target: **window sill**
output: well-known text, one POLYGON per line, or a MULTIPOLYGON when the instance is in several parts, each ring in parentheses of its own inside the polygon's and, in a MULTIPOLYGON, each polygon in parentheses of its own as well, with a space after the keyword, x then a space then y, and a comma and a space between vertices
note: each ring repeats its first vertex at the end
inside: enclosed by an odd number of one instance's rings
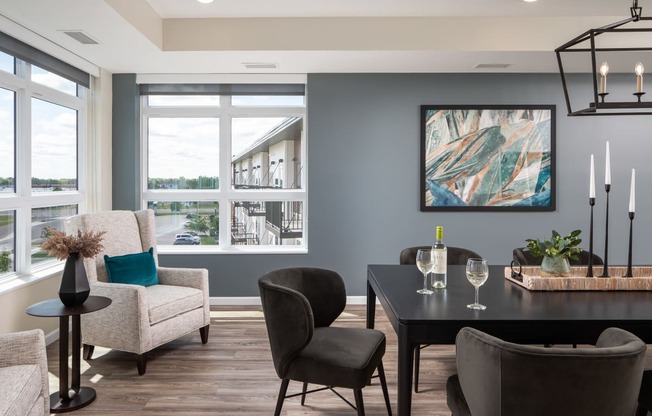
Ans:
POLYGON ((237 247, 233 246, 228 248, 222 248, 215 246, 211 247, 205 246, 187 246, 183 247, 175 246, 158 246, 157 249, 159 255, 202 255, 213 254, 211 255, 233 254, 238 255, 242 254, 246 255, 259 254, 269 255, 298 254, 308 254, 308 249, 304 247, 300 247, 288 246, 284 247, 280 246, 269 247, 253 246, 243 246, 237 247))
POLYGON ((60 274, 63 269, 64 263, 62 262, 59 264, 36 271, 29 275, 18 275, 5 281, 0 284, 0 295, 2 295, 25 287, 55 276, 56 275, 60 274))

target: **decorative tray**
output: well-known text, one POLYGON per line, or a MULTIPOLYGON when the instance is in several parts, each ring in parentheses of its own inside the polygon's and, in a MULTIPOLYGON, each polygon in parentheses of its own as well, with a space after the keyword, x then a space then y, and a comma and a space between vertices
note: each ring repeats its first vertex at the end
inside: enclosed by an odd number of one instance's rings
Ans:
POLYGON ((537 291, 652 291, 652 267, 642 266, 632 268, 633 278, 624 278, 627 268, 623 266, 613 266, 608 268, 610 277, 606 278, 597 277, 603 274, 603 266, 593 266, 593 273, 596 277, 590 278, 585 277, 588 270, 586 266, 571 266, 571 277, 541 277, 540 266, 523 266, 521 272, 522 280, 517 276, 512 278, 512 271, 510 267, 505 267, 504 272, 505 278, 529 290, 537 291))

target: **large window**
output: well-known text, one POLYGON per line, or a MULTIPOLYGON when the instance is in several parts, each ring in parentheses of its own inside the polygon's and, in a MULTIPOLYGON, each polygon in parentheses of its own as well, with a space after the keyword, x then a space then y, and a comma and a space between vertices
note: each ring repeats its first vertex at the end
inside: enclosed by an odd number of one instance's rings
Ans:
POLYGON ((83 211, 85 166, 83 158, 86 138, 87 116, 87 88, 81 85, 33 64, 20 60, 5 52, 0 52, 0 282, 16 276, 31 274, 59 262, 40 249, 43 229, 47 226, 62 229, 64 219, 83 211))
POLYGON ((177 95, 144 93, 142 98, 143 206, 156 212, 157 242, 158 246, 174 246, 175 250, 203 252, 213 249, 250 252, 255 251, 270 252, 306 248, 305 211, 307 207, 305 183, 305 98, 303 94, 258 94, 234 95, 226 93, 202 95, 178 94, 179 86, 172 86, 177 95))

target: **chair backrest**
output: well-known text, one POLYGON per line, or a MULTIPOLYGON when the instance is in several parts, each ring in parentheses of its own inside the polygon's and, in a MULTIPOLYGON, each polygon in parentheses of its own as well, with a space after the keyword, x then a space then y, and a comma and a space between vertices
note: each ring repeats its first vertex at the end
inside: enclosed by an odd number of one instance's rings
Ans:
POLYGON ((97 281, 108 282, 104 262, 104 255, 114 256, 148 251, 153 246, 155 261, 158 267, 155 225, 155 216, 153 210, 141 210, 139 211, 108 211, 83 214, 76 216, 67 227, 73 230, 79 229, 83 231, 107 231, 102 240, 103 251, 93 258, 83 260, 90 284, 97 281))
POLYGON ((645 361, 646 346, 639 338, 628 332, 615 328, 609 328, 601 334, 595 348, 547 348, 509 343, 472 328, 463 328, 459 333, 456 340, 457 368, 461 387, 471 413, 475 416, 529 416, 558 415, 593 416, 634 415, 645 361))
MULTIPOLYGON (((523 248, 514 248, 513 251, 513 260, 518 262, 522 265, 532 266, 541 264, 543 257, 541 256, 535 256, 528 252, 523 250, 523 248)), ((588 251, 583 250, 577 255, 578 259, 576 260, 569 259, 569 263, 572 265, 588 265, 589 255, 588 251)), ((593 256, 593 265, 603 265, 604 263, 601 257, 594 253, 593 256)))
POLYGON ((328 326, 340 315, 346 305, 346 294, 343 280, 337 273, 329 270, 314 268, 288 268, 270 272, 262 276, 258 281, 259 288, 274 365, 279 378, 284 378, 289 363, 310 342, 315 327, 328 326))
MULTIPOLYGON (((465 248, 449 246, 447 248, 447 265, 466 265, 469 258, 481 258, 480 255, 473 251, 465 248)), ((402 250, 400 254, 400 264, 416 264, 416 254, 419 249, 430 249, 432 246, 416 246, 414 247, 409 247, 402 250)))

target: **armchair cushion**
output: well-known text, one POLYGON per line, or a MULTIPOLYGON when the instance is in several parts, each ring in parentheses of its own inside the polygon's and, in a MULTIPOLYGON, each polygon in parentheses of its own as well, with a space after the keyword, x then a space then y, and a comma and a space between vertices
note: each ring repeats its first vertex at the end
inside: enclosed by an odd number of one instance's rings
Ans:
POLYGON ((187 287, 164 285, 153 285, 146 288, 149 319, 150 325, 154 325, 165 320, 202 307, 204 303, 204 293, 198 289, 187 287))
POLYGON ((31 415, 34 408, 38 411, 34 414, 43 414, 43 408, 42 401, 38 400, 41 395, 42 385, 41 372, 39 366, 35 364, 33 365, 19 365, 0 368, 0 415, 31 415), (30 410, 26 412, 26 408, 30 410))
POLYGON ((104 259, 108 278, 110 283, 118 283, 135 284, 145 286, 149 286, 158 284, 158 277, 153 248, 150 248, 147 252, 129 254, 118 256, 112 256, 104 255, 104 259))

